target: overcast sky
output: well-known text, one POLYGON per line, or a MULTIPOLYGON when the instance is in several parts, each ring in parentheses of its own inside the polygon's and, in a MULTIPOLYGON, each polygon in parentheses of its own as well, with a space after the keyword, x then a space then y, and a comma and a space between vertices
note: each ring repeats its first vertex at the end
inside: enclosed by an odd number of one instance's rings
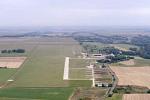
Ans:
POLYGON ((110 26, 114 25, 129 26, 146 26, 150 25, 150 0, 0 0, 0 26, 110 26))

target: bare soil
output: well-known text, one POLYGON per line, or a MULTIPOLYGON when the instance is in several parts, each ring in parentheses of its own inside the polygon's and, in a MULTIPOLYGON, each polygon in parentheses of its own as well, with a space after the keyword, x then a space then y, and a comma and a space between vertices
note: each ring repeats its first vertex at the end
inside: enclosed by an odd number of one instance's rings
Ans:
POLYGON ((123 100, 150 100, 150 94, 124 94, 123 96, 123 100))
POLYGON ((114 71, 117 76, 119 80, 118 85, 122 85, 120 86, 126 85, 124 86, 129 85, 138 86, 142 86, 150 88, 150 67, 112 67, 110 68, 114 71))
POLYGON ((0 57, 0 68, 19 68, 23 63, 26 59, 26 57, 0 57))

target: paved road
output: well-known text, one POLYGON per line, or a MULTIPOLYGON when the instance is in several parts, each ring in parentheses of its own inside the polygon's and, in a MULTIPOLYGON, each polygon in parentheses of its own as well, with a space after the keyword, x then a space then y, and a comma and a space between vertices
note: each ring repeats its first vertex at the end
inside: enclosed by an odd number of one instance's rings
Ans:
POLYGON ((65 59, 64 72, 63 80, 68 80, 69 78, 69 57, 66 57, 65 59))

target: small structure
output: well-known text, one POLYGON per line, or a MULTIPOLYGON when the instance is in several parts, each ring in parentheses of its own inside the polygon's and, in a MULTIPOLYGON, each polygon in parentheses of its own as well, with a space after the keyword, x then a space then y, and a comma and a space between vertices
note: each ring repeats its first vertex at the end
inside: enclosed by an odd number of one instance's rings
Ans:
POLYGON ((95 86, 98 87, 109 87, 109 84, 108 83, 96 82, 95 86))
POLYGON ((103 85, 103 83, 96 83, 95 86, 98 87, 102 87, 103 85))
POLYGON ((88 54, 86 53, 81 53, 83 57, 83 58, 87 58, 88 56, 88 54))
POLYGON ((102 57, 104 55, 100 54, 92 54, 92 57, 102 57))
POLYGON ((10 79, 6 81, 10 82, 13 82, 15 80, 10 79))

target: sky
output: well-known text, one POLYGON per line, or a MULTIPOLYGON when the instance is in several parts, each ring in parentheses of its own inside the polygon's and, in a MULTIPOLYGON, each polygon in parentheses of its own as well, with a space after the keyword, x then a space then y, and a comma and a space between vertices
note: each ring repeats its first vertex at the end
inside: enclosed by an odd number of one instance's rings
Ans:
POLYGON ((150 26, 150 0, 0 0, 0 26, 150 26))

